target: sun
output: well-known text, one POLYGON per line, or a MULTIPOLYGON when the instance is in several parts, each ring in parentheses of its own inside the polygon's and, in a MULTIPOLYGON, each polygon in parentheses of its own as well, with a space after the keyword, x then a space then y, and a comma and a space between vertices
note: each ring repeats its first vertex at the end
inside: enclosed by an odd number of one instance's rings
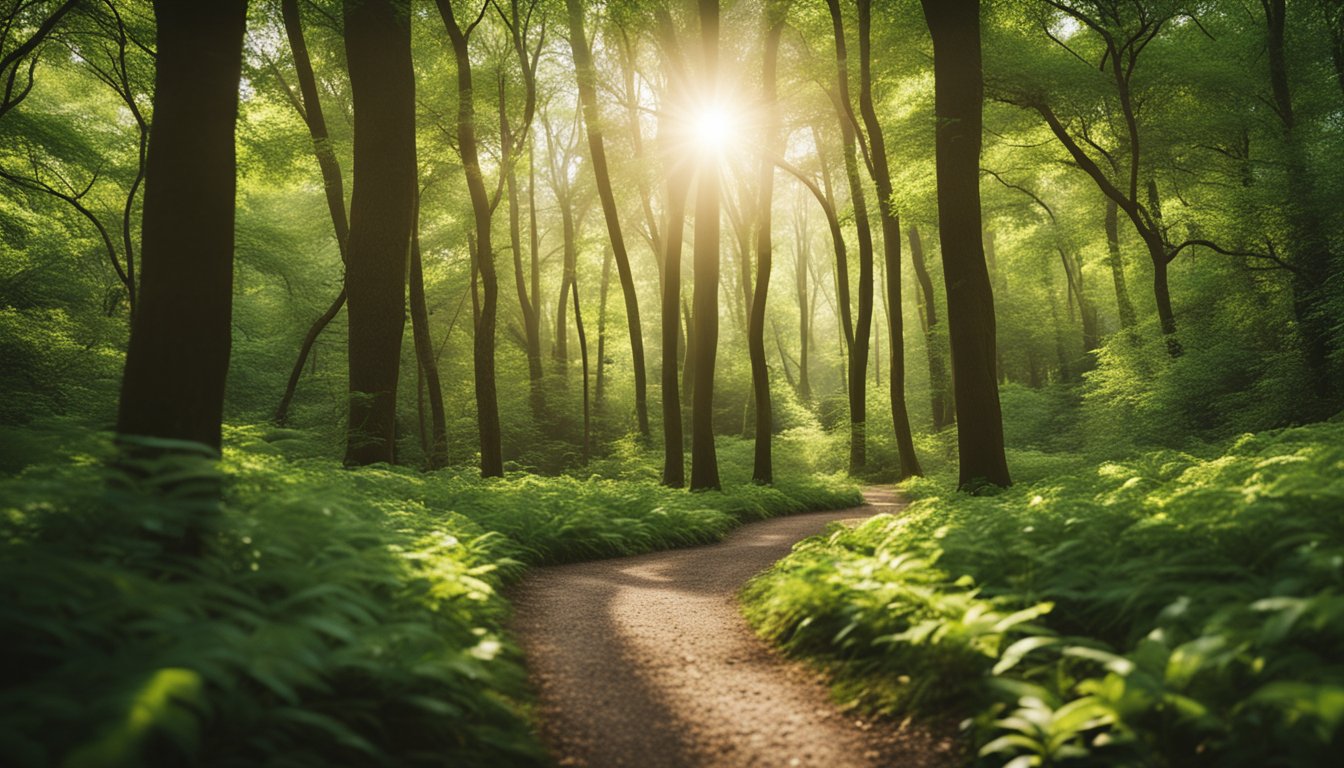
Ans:
POLYGON ((737 116, 726 105, 714 103, 701 106, 694 114, 691 125, 692 138, 698 150, 707 154, 722 156, 735 141, 738 133, 738 123, 737 116))

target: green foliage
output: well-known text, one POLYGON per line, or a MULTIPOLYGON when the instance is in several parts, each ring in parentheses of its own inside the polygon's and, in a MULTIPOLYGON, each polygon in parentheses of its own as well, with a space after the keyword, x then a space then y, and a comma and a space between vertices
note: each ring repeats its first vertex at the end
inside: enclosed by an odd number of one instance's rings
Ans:
POLYGON ((543 761, 527 722, 525 681, 518 654, 501 634, 507 606, 498 589, 528 564, 618 555, 715 540, 744 519, 857 502, 856 487, 842 478, 797 476, 775 489, 731 481, 723 493, 686 494, 644 481, 517 475, 491 482, 453 469, 429 474, 390 465, 349 472, 327 459, 308 458, 323 434, 266 427, 231 427, 222 472, 199 460, 158 460, 118 472, 101 470, 101 458, 35 467, 0 485, 0 624, 5 627, 7 653, 0 660, 0 752, 15 766, 248 765, 529 765, 543 761), (202 536, 201 552, 183 551, 179 542, 191 530, 202 536), (224 502, 209 501, 208 489, 223 483, 224 502))
POLYGON ((1204 457, 1160 449, 1026 481, 994 497, 949 494, 945 483, 929 479, 911 486, 917 500, 899 517, 885 516, 808 541, 747 588, 747 613, 759 631, 795 652, 827 660, 837 674, 841 696, 884 711, 956 711, 973 716, 973 734, 986 765, 1325 765, 1344 740, 1344 668, 1336 651, 1344 644, 1344 527, 1338 514, 1344 499, 1344 421, 1243 436, 1204 457))

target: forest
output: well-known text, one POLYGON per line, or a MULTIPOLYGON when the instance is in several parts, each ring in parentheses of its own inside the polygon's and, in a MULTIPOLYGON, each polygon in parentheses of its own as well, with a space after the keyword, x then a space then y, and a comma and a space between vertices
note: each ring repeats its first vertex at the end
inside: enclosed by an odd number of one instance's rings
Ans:
POLYGON ((1344 0, 0 0, 0 692, 0 763, 15 766, 1007 766, 1329 766, 1344 749, 1344 0))

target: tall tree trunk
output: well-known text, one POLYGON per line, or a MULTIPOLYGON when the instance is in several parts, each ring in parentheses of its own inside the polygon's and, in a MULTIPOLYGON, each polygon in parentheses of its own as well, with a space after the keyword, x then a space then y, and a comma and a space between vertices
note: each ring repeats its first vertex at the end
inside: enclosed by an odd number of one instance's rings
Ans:
POLYGON ((576 329, 580 350, 582 377, 583 432, 581 451, 581 464, 586 467, 591 457, 591 418, 589 372, 589 361, 585 329, 583 323, 580 306, 579 286, 576 275, 573 281, 573 305, 576 329))
POLYGON ((1076 254, 1069 254, 1063 247, 1058 249, 1067 282, 1069 294, 1078 307, 1083 341, 1083 350, 1087 357, 1083 369, 1091 368, 1091 354, 1100 346, 1100 335, 1097 311, 1088 295, 1084 279, 1081 258, 1076 254))
POLYGON ((784 4, 779 0, 767 0, 765 8, 765 39, 762 75, 762 102, 765 112, 762 145, 765 149, 759 162, 758 201, 756 216, 756 253, 757 269, 754 295, 751 302, 748 341, 752 372, 755 418, 753 481, 767 485, 773 482, 772 446, 773 416, 764 341, 766 306, 773 262, 772 234, 773 180, 775 164, 771 155, 777 150, 779 127, 777 100, 777 63, 779 46, 786 15, 784 4))
POLYGON ((452 45, 456 63, 458 96, 457 139, 474 215, 476 261, 482 295, 473 344, 474 376, 480 447, 480 467, 482 477, 503 476, 502 447, 495 368, 495 345, 498 299, 498 284, 491 230, 492 211, 485 187, 478 154, 473 96, 472 74, 468 36, 473 28, 462 29, 454 18, 451 0, 435 0, 452 45))
POLYGON ((419 236, 419 195, 416 196, 415 213, 411 234, 411 256, 409 282, 409 292, 414 342, 420 371, 428 391, 428 398, 432 419, 431 438, 427 452, 427 464, 430 469, 437 469, 447 465, 448 457, 446 418, 439 373, 430 330, 424 285, 422 255, 419 236))
MULTIPOLYGON (((827 0, 832 20, 836 55, 837 77, 836 111, 842 134, 846 175, 848 180, 858 242, 859 268, 857 317, 852 331, 848 336, 850 342, 847 378, 851 435, 849 459, 850 471, 857 471, 866 465, 866 384, 874 289, 873 271, 874 249, 864 190, 859 174, 856 131, 851 111, 848 81, 847 49, 838 0, 827 0)), ((843 293, 848 294, 847 274, 842 277, 838 268, 837 281, 843 280, 843 293)), ((849 303, 847 295, 840 299, 847 312, 849 303)))
POLYGON ((583 26, 584 7, 580 0, 567 0, 571 48, 576 66, 578 88, 597 188, 622 289, 626 310, 632 354, 637 421, 640 435, 647 438, 650 434, 647 400, 647 387, 643 340, 637 295, 608 168, 596 92, 596 77, 591 52, 583 26))
POLYGON ((612 264, 612 251, 609 247, 604 252, 599 298, 597 369, 595 379, 594 401, 596 409, 600 414, 605 401, 606 334, 606 320, 611 268, 612 264))
POLYGON ((937 198, 953 366, 959 447, 959 486, 972 491, 986 483, 1005 487, 1011 483, 1004 453, 1002 420, 995 371, 995 323, 993 297, 981 239, 981 215, 979 185, 979 162, 982 138, 983 80, 981 65, 980 0, 921 0, 934 46, 935 87, 937 198))
POLYGON ((810 246, 810 240, 805 210, 798 206, 795 210, 794 222, 795 236, 795 259, 794 272, 796 292, 799 314, 799 331, 800 351, 798 363, 797 394, 804 404, 810 404, 812 397, 808 363, 811 337, 811 294, 808 281, 810 246))
MULTIPOLYGON (((342 263, 347 263, 347 242, 349 231, 341 169, 331 144, 303 31, 297 0, 282 0, 281 7, 283 21, 292 54, 303 107, 303 118, 308 128, 323 181, 325 196, 342 263)), ((284 425, 304 366, 317 338, 344 306, 347 296, 344 285, 328 308, 311 325, 303 340, 280 402, 272 419, 278 425, 284 425)))
MULTIPOLYGON (((719 330, 720 173, 719 158, 706 151, 700 158, 695 217, 693 342, 695 349, 694 391, 692 395, 692 451, 691 490, 719 489, 720 483, 714 439, 713 408, 714 380, 719 330)), ((719 29, 719 0, 698 0, 702 42, 702 87, 706 103, 713 103, 719 97, 718 66, 719 29)))
MULTIPOLYGON (((510 156, 509 146, 512 141, 506 110, 507 101, 502 72, 498 90, 501 134, 503 146, 501 164, 506 179, 508 202, 509 230, 516 293, 518 297, 522 323, 525 349, 528 363, 529 381, 533 388, 540 386, 543 375, 539 334, 539 324, 534 316, 537 311, 529 294, 523 256, 521 210, 516 167, 510 156)), ((534 404, 538 401, 533 397, 534 404)))
POLYGON ((1314 392, 1317 397, 1334 400, 1343 391, 1331 361, 1331 332, 1333 320, 1327 304, 1326 286, 1331 282, 1331 265, 1334 260, 1329 241, 1321 229, 1322 216, 1317 212, 1316 187, 1296 123, 1285 56, 1286 0, 1262 0, 1268 28, 1269 75, 1275 111, 1280 120, 1286 157, 1286 181, 1289 192, 1288 205, 1293 247, 1289 254, 1293 268, 1290 284, 1293 298, 1293 310, 1314 392))
POLYGON ((1116 202, 1108 198, 1106 202, 1105 217, 1105 226, 1108 249, 1108 260, 1114 283, 1119 321, 1121 330, 1131 330, 1137 323, 1136 313, 1128 292, 1122 256, 1119 245, 1118 206, 1116 202))
MULTIPOLYGON (((122 450, 128 456, 155 450, 139 438, 178 440, 203 444, 216 456, 220 447, 224 392, 230 352, 235 199, 235 127, 247 2, 238 0, 196 5, 159 0, 154 3, 158 34, 154 121, 149 142, 143 210, 140 301, 132 322, 116 427, 122 450)), ((181 543, 187 551, 197 550, 199 531, 191 531, 181 543)))
POLYGON ((872 162, 871 169, 878 196, 878 207, 883 236, 890 363, 890 402, 900 465, 899 474, 900 479, 923 474, 916 455, 905 395, 905 370, 901 278, 901 234, 899 217, 892 207, 893 189, 886 153, 884 134, 876 113, 872 95, 871 50, 871 24, 872 0, 858 0, 858 18, 860 49, 860 109, 867 131, 872 162))
MULTIPOLYGON (((683 301, 681 295, 682 263, 687 199, 692 181, 692 169, 687 162, 674 163, 666 171, 666 200, 663 233, 661 315, 662 368, 661 372, 664 445, 663 485, 679 489, 685 485, 684 437, 678 375, 679 353, 684 342, 687 364, 687 384, 690 380, 689 364, 692 354, 688 334, 683 343, 682 319, 679 313, 683 301)), ((670 17, 661 13, 658 18, 661 56, 665 67, 671 74, 668 98, 686 99, 685 85, 678 59, 679 53, 670 17)), ((671 149, 670 126, 666 114, 660 111, 658 133, 665 157, 677 157, 671 149)))
POLYGON ((919 311, 922 317, 930 384, 930 401, 935 431, 940 431, 952 421, 947 374, 938 332, 938 316, 933 284, 926 262, 921 238, 917 228, 912 226, 908 230, 908 237, 919 290, 919 311))
POLYGON ((407 265, 417 186, 414 76, 411 59, 409 14, 389 0, 348 0, 345 6, 346 53, 350 71, 355 124, 354 173, 346 282, 349 318, 349 418, 345 464, 358 465, 395 461, 396 395, 405 312, 407 265))
POLYGON ((568 381, 568 330, 566 318, 569 292, 572 288, 576 269, 577 255, 576 236, 572 203, 568 191, 562 191, 557 184, 557 192, 562 221, 562 240, 563 262, 559 299, 556 308, 556 323, 553 356, 563 383, 568 381))

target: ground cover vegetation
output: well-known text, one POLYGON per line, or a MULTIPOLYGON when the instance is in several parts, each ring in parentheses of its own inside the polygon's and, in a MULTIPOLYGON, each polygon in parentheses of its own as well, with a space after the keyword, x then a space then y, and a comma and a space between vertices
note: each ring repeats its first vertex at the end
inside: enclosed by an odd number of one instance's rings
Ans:
POLYGON ((224 0, 0 0, 0 635, 0 754, 19 765, 529 764, 546 760, 530 733, 525 674, 505 630, 505 587, 528 567, 712 541, 747 519, 855 504, 861 482, 904 483, 911 510, 807 543, 748 590, 747 611, 764 635, 831 666, 844 699, 885 712, 962 718, 983 764, 1324 765, 1342 737, 1340 453, 1344 376, 1344 174, 1344 9, 1337 0, 1044 0, 1029 2, 819 0, 224 0))

